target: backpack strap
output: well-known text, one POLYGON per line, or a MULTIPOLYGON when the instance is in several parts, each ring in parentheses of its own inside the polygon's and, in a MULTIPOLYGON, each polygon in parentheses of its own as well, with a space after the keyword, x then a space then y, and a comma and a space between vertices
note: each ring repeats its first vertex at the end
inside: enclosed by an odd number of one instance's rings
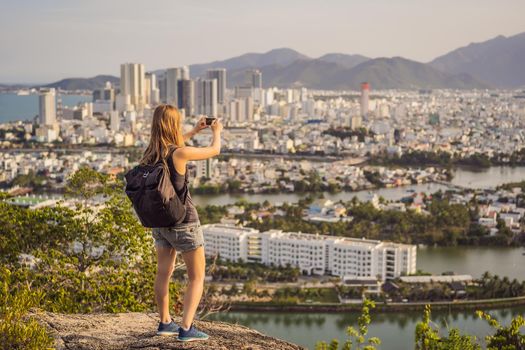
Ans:
POLYGON ((168 153, 165 160, 167 164, 169 173, 171 173, 171 169, 176 170, 175 167, 175 165, 173 161, 173 154, 176 150, 176 149, 180 147, 174 146, 170 146, 168 153))

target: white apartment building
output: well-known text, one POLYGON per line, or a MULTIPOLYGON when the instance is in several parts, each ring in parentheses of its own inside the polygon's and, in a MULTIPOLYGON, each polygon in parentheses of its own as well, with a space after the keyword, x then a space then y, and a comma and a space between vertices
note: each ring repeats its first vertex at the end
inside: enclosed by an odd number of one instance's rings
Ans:
MULTIPOLYGON (((248 237, 258 235, 260 231, 249 228, 244 228, 227 225, 204 225, 203 230, 205 238, 205 251, 208 256, 214 256, 218 254, 222 259, 233 261, 240 261, 238 260, 248 261, 248 254, 249 250, 248 237)), ((254 254, 255 252, 250 250, 250 254, 254 254)))
POLYGON ((233 261, 259 262, 266 265, 283 266, 289 265, 298 268, 304 273, 312 275, 332 275, 347 279, 351 278, 374 277, 382 281, 404 275, 416 273, 416 245, 390 243, 373 240, 346 238, 314 234, 283 232, 279 230, 271 230, 264 233, 254 229, 219 224, 203 225, 205 240, 205 250, 207 255, 211 256, 218 255, 222 258, 233 261))

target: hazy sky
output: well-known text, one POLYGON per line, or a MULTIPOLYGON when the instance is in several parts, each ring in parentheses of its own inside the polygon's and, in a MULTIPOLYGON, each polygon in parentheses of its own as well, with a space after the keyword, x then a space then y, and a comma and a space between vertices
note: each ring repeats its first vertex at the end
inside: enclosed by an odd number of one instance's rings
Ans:
POLYGON ((372 57, 387 56, 400 56, 425 62, 456 48, 472 42, 484 41, 500 34, 508 36, 525 31, 525 0, 519 0, 245 0, 153 0, 147 1, 125 0, 0 0, 0 82, 49 82, 68 77, 87 77, 99 74, 119 74, 119 64, 123 62, 138 62, 146 64, 146 70, 224 59, 248 52, 263 52, 280 47, 290 47, 312 57, 317 57, 329 52, 358 53, 372 57))

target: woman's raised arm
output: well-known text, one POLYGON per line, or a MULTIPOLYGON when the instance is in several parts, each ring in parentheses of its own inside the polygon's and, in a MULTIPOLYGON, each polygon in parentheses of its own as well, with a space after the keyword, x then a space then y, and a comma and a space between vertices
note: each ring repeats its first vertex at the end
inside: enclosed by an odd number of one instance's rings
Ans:
POLYGON ((188 141, 191 138, 202 130, 206 128, 207 128, 206 122, 206 118, 207 117, 204 116, 200 117, 197 123, 193 129, 183 135, 184 142, 188 141))
POLYGON ((189 146, 178 149, 174 154, 174 156, 187 161, 202 160, 210 158, 220 154, 221 144, 221 133, 223 126, 220 120, 216 120, 211 126, 213 137, 211 145, 207 147, 191 147, 189 146))

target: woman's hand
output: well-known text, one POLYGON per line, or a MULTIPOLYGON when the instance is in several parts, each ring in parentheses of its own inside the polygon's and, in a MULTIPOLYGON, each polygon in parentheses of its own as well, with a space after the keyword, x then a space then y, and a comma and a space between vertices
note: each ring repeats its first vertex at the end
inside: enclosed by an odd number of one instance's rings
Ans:
POLYGON ((194 128, 195 132, 196 133, 197 133, 204 129, 208 127, 206 124, 206 118, 205 116, 201 116, 198 121, 194 128))
POLYGON ((223 126, 221 121, 220 119, 216 119, 211 125, 211 130, 212 128, 213 133, 219 133, 223 130, 223 126))

